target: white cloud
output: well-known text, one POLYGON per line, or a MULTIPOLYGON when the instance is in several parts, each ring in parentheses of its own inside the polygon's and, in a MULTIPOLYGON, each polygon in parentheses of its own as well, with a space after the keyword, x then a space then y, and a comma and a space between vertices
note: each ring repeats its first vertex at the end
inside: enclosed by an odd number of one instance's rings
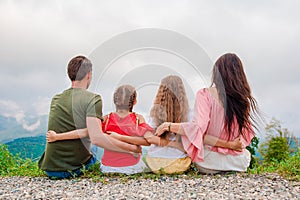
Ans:
POLYGON ((50 107, 51 99, 47 97, 39 97, 35 103, 33 104, 35 111, 38 116, 48 115, 50 110, 50 107))
MULTIPOLYGON (((50 97, 69 86, 66 71, 66 64, 71 57, 78 54, 88 55, 102 42, 117 34, 138 28, 149 27, 168 29, 176 31, 190 37, 204 47, 209 56, 215 60, 222 54, 229 51, 235 52, 241 57, 253 91, 259 101, 262 111, 283 121, 287 121, 288 126, 296 133, 300 134, 299 123, 300 116, 296 108, 300 108, 300 94, 296 92, 300 82, 298 77, 300 61, 297 54, 300 50, 300 25, 299 21, 300 15, 298 11, 300 1, 295 0, 287 1, 221 1, 217 0, 205 1, 184 1, 180 0, 150 1, 61 1, 27 1, 0 1, 0 23, 1 27, 0 48, 0 60, 1 64, 0 83, 0 99, 11 99, 6 101, 0 100, 0 113, 14 117, 21 122, 24 118, 28 109, 33 110, 36 115, 48 114, 50 97)), ((111 104, 105 98, 104 100, 105 105, 111 104)))
POLYGON ((20 111, 20 113, 18 113, 15 115, 11 115, 11 117, 14 117, 18 123, 22 124, 23 122, 24 124, 24 120, 25 116, 24 111, 20 111))
MULTIPOLYGON (((15 118, 16 122, 22 125, 23 129, 27 130, 28 131, 33 131, 37 129, 41 124, 40 120, 38 120, 34 123, 32 124, 28 124, 28 122, 26 120, 26 116, 24 111, 17 103, 10 100, 1 100, 0 98, 0 114, 5 117, 8 117, 15 118)), ((43 107, 43 104, 37 104, 37 108, 39 107, 42 109, 37 111, 41 112, 36 114, 40 115, 39 116, 45 112, 43 107)))
POLYGON ((34 124, 28 125, 27 124, 25 121, 22 125, 22 126, 25 130, 29 131, 33 131, 37 129, 40 125, 40 123, 41 125, 40 120, 37 120, 34 124))
POLYGON ((0 100, 0 114, 6 117, 12 117, 16 119, 19 123, 24 117, 24 111, 14 102, 10 100, 0 100))

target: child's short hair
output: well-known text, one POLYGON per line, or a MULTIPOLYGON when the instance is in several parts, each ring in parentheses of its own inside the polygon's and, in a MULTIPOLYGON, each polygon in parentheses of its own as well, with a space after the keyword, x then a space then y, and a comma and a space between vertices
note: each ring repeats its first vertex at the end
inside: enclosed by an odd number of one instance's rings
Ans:
POLYGON ((116 107, 116 110, 119 110, 124 109, 129 111, 132 112, 133 107, 134 103, 136 100, 137 93, 134 87, 130 85, 122 85, 117 88, 114 93, 113 100, 116 107))

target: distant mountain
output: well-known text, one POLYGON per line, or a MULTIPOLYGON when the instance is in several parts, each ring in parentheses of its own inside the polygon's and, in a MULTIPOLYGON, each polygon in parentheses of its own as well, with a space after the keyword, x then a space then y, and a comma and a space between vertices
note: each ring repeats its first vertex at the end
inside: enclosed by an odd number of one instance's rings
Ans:
POLYGON ((5 143, 6 143, 14 139, 19 138, 25 137, 36 136, 41 135, 46 133, 47 129, 48 116, 47 115, 38 117, 33 117, 26 119, 25 119, 28 123, 32 124, 38 121, 39 120, 40 121, 40 125, 35 129, 30 131, 25 129, 24 130, 23 124, 17 122, 15 118, 9 117, 7 117, 0 115, 0 142, 5 143))
MULTIPOLYGON (((19 154, 21 158, 25 158, 23 159, 29 158, 33 160, 38 160, 44 151, 45 150, 46 140, 45 135, 39 135, 41 136, 31 137, 19 138, 6 143, 5 144, 13 155, 15 155, 19 154)), ((91 149, 94 154, 95 154, 96 158, 100 161, 102 157, 104 152, 103 148, 98 147, 94 145, 92 145, 91 149)), ((145 156, 148 150, 148 147, 143 147, 143 155, 145 156)))
POLYGON ((46 140, 45 135, 41 135, 41 136, 34 137, 30 137, 20 138, 14 140, 7 143, 6 144, 10 152, 15 155, 19 154, 21 158, 29 158, 33 160, 36 160, 40 158, 45 149, 46 140))

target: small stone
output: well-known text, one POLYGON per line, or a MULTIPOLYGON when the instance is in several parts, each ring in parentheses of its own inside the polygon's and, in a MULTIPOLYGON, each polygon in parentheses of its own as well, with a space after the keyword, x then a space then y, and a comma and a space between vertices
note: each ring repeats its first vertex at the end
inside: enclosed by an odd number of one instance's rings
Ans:
POLYGON ((157 180, 139 178, 137 179, 130 179, 124 182, 120 179, 113 177, 108 178, 106 184, 102 181, 96 182, 90 179, 82 179, 60 180, 54 181, 44 177, 31 178, 29 177, 0 177, 0 199, 110 199, 114 200, 121 199, 300 199, 300 183, 290 182, 278 176, 270 174, 266 175, 251 175, 231 174, 229 175, 223 175, 213 176, 207 175, 196 178, 184 175, 179 175, 174 178, 171 176, 162 176, 157 180))

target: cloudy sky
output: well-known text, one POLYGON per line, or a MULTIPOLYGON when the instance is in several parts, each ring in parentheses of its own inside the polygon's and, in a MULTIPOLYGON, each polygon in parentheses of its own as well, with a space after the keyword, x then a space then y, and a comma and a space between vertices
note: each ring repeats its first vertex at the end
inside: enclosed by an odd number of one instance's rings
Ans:
MULTIPOLYGON (((127 0, 113 1, 81 1, 77 0, 69 1, 34 1, 0 0, 0 59, 1 63, 0 84, 0 115, 14 117, 29 130, 39 127, 39 122, 26 122, 27 117, 47 115, 49 108, 49 103, 53 95, 71 86, 66 74, 66 66, 70 58, 79 54, 92 55, 99 46, 119 34, 137 29, 150 28, 170 30, 185 36, 195 42, 205 51, 208 58, 213 62, 221 55, 226 52, 236 52, 242 60, 253 92, 267 121, 273 116, 282 121, 284 126, 299 136, 300 132, 300 95, 299 91, 300 81, 298 77, 300 73, 300 26, 299 1, 262 0, 258 1, 243 1, 233 0, 229 1, 215 0, 205 1, 171 0, 131 1, 127 0)), ((153 94, 141 91, 140 96, 150 101, 137 108, 139 112, 146 113, 153 99, 153 94)), ((115 86, 112 82, 103 83, 104 87, 115 86)), ((108 103, 103 105, 105 111, 110 110, 108 103)), ((190 92, 197 86, 192 84, 190 92)), ((138 52, 134 57, 140 60, 138 52)), ((109 103, 109 99, 103 97, 105 101, 109 103)), ((161 61, 152 68, 156 68, 161 61)), ((170 70, 176 72, 176 68, 170 70)), ((192 108, 193 102, 190 102, 192 108)))

